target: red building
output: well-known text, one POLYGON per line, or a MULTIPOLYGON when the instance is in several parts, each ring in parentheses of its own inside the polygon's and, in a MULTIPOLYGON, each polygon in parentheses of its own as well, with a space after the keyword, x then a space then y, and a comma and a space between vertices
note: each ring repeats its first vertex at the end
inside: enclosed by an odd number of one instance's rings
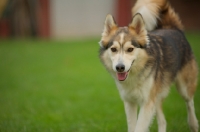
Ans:
MULTIPOLYGON (((51 19, 52 15, 51 6, 55 1, 45 0, 4 0, 8 2, 4 7, 4 11, 2 16, 0 16, 0 37, 27 37, 34 36, 38 37, 47 38, 53 34, 54 30, 51 30, 52 27, 51 22, 54 19, 51 19)), ((180 16, 184 25, 186 30, 200 30, 200 7, 199 9, 200 1, 198 0, 169 0, 176 11, 180 16)), ((119 26, 124 26, 128 25, 131 20, 131 7, 135 4, 136 0, 113 0, 111 7, 114 7, 113 11, 119 26)), ((87 17, 94 16, 93 21, 100 16, 96 13, 102 12, 105 9, 106 1, 103 1, 104 5, 100 5, 105 8, 100 8, 102 11, 92 12, 96 15, 89 15, 87 17)), ((91 18, 86 18, 87 22, 86 23, 90 22, 94 25, 97 21, 91 22, 91 18)), ((97 30, 101 30, 98 28, 103 28, 101 24, 99 24, 92 27, 97 27, 97 30)), ((78 17, 76 15, 67 16, 71 19, 76 19, 72 16, 78 17)), ((91 6, 92 0, 87 0, 91 6)), ((71 1, 66 0, 65 3, 67 5, 66 3, 71 1)), ((87 3, 83 6, 87 8, 87 3)), ((66 12, 62 12, 64 16, 66 12)), ((77 6, 74 3, 73 6, 77 6)), ((88 8, 94 8, 89 6, 88 8)), ((91 9, 91 13, 94 9, 91 9)), ((100 21, 104 21, 102 18, 100 21)), ((82 20, 78 22, 82 23, 82 20)), ((88 28, 83 30, 89 30, 88 28)), ((63 29, 67 31, 69 29, 63 29)), ((77 29, 73 32, 78 31, 77 29)), ((88 33, 93 33, 92 31, 88 33)), ((90 9, 89 12, 85 13, 90 13, 90 9)), ((81 1, 77 1, 77 3, 79 2, 81 1)), ((81 16, 81 11, 80 14, 81 16)), ((73 27, 75 26, 70 26, 73 27)))

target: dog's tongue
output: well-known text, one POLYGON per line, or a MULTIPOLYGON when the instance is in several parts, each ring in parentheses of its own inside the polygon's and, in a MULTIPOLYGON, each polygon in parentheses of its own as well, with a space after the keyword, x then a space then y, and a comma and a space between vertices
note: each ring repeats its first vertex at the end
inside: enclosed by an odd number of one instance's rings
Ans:
POLYGON ((123 72, 125 73, 117 73, 118 80, 120 81, 124 81, 125 80, 127 76, 127 72, 123 72))

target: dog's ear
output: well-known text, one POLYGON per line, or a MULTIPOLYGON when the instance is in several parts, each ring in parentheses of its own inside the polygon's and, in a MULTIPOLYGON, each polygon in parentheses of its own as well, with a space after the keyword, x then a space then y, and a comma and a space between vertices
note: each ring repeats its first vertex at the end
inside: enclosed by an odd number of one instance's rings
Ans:
POLYGON ((131 23, 129 24, 129 28, 133 35, 134 35, 138 42, 141 46, 142 47, 144 47, 149 44, 149 38, 148 40, 147 30, 145 29, 145 25, 142 15, 139 13, 137 13, 133 18, 131 23))
POLYGON ((105 21, 104 25, 104 29, 102 35, 102 36, 106 36, 110 34, 113 29, 116 29, 117 26, 115 21, 112 15, 108 14, 105 21))
POLYGON ((138 34, 142 32, 144 30, 146 30, 145 27, 144 21, 141 14, 139 13, 137 13, 133 18, 131 23, 129 24, 129 28, 133 28, 131 29, 136 30, 134 31, 138 34))
POLYGON ((101 47, 107 47, 105 46, 107 45, 109 38, 110 40, 109 35, 114 34, 114 30, 115 32, 117 28, 117 25, 112 15, 108 14, 105 21, 104 26, 104 27, 101 40, 99 43, 101 47))

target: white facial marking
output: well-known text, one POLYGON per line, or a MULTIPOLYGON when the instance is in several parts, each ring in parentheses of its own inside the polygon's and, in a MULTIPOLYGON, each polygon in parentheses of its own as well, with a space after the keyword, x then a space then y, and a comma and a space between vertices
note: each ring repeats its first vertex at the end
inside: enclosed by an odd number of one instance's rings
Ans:
POLYGON ((121 33, 120 36, 120 44, 123 44, 124 40, 124 38, 125 34, 123 33, 121 33))
POLYGON ((103 47, 102 41, 97 42, 99 43, 100 47, 103 47))

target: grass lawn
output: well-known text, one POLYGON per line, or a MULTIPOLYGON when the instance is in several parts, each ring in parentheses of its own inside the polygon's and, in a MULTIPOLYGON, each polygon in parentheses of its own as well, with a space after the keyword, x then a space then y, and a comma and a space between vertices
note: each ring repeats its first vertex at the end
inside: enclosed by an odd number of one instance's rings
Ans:
MULTIPOLYGON (((28 40, 1 40, 0 43, 0 132, 123 132, 127 131, 125 115, 123 105, 113 80, 101 64, 98 57, 98 51, 99 47, 98 43, 99 39, 84 39, 86 40, 62 41, 28 40)), ((164 102, 164 111, 168 123, 167 130, 169 132, 188 132, 189 130, 187 123, 187 118, 185 104, 174 88, 172 88, 169 95, 164 102)), ((188 39, 192 46, 198 62, 200 63, 200 33, 188 33, 187 35, 188 39)), ((196 114, 200 121, 200 84, 195 97, 196 114)), ((150 129, 153 132, 157 132, 157 127, 155 119, 150 129)))

